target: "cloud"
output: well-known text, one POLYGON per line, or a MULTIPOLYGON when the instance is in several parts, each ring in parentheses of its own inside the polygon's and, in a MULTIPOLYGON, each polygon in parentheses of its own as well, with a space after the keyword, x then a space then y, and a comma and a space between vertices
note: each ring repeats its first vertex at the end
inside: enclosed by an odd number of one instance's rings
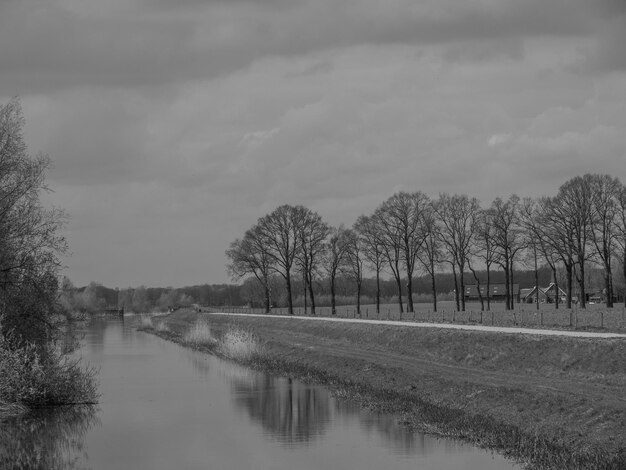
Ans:
POLYGON ((523 39, 531 37, 577 37, 583 42, 587 36, 600 36, 602 63, 619 65, 624 57, 618 53, 623 22, 615 21, 611 32, 605 33, 606 15, 619 11, 615 1, 588 2, 583 0, 481 1, 462 0, 415 2, 411 0, 398 0, 382 3, 372 0, 347 0, 339 4, 329 0, 206 2, 193 1, 127 2, 83 2, 26 0, 3 2, 0 6, 0 41, 3 45, 0 55, 0 95, 27 94, 78 86, 125 87, 146 87, 222 76, 246 67, 262 57, 303 55, 331 49, 380 44, 408 44, 416 46, 448 44, 447 56, 451 60, 483 60, 487 56, 503 54, 518 61, 523 55, 523 39))

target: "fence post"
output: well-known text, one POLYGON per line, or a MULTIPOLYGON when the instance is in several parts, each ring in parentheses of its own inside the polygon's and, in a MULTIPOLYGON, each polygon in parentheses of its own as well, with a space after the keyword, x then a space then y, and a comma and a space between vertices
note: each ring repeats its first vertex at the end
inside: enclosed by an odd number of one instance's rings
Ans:
POLYGON ((480 317, 480 323, 483 324, 483 310, 481 310, 480 317))
POLYGON ((492 310, 491 313, 492 327, 494 324, 494 313, 492 310))
POLYGON ((603 319, 604 317, 604 313, 603 311, 599 312, 601 313, 601 328, 604 328, 604 323, 603 319))
POLYGON ((543 311, 544 310, 540 311, 541 319, 541 326, 543 326, 543 311))

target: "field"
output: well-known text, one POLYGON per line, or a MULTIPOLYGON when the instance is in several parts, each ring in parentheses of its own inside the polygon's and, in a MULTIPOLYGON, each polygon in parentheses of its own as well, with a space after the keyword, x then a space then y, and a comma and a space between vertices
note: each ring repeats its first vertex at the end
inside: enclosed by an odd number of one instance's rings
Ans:
MULTIPOLYGON (((434 312, 430 303, 415 303, 415 312, 400 313, 398 304, 382 304, 378 315, 375 305, 363 305, 361 309, 361 318, 425 322, 447 322, 465 324, 478 324, 502 326, 545 327, 576 329, 616 331, 626 331, 626 310, 622 303, 609 310, 603 305, 596 304, 588 305, 586 309, 575 307, 568 309, 561 305, 558 310, 551 304, 540 304, 538 310, 535 304, 516 304, 514 310, 504 311, 502 303, 492 303, 490 311, 481 311, 480 303, 467 303, 465 312, 456 311, 454 301, 440 301, 438 305, 438 311, 434 312)), ((263 313, 263 309, 242 307, 219 307, 206 310, 236 313, 263 313)), ((356 306, 352 305, 335 307, 339 318, 357 318, 356 306)), ((316 316, 331 316, 331 308, 327 306, 316 307, 316 316)), ((295 307, 294 315, 310 315, 310 308, 295 307)), ((287 308, 273 308, 271 314, 287 315, 287 308)))
POLYGON ((311 322, 303 318, 232 317, 185 311, 180 311, 161 318, 168 325, 168 331, 156 333, 179 343, 187 329, 200 318, 210 323, 212 332, 218 339, 235 324, 237 328, 251 331, 262 343, 262 353, 249 364, 269 371, 329 385, 337 395, 358 401, 367 406, 398 414, 398 418, 408 426, 424 431, 463 439, 507 454, 529 464, 531 468, 626 469, 626 400, 623 391, 626 386, 626 340, 597 340, 498 333, 457 331, 432 328, 403 328, 400 321, 397 326, 347 323, 311 322))

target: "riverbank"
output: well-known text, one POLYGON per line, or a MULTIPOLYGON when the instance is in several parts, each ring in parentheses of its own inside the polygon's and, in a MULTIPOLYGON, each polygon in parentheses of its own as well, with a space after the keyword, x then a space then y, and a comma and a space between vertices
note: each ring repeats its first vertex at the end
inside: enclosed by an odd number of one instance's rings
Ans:
POLYGON ((411 328, 395 325, 375 325, 354 323, 314 322, 299 318, 232 317, 183 311, 160 317, 159 324, 167 326, 152 330, 157 334, 180 343, 185 332, 200 318, 210 322, 212 333, 218 338, 234 324, 253 332, 263 345, 263 353, 253 358, 253 366, 272 372, 328 385, 339 395, 360 401, 364 405, 399 414, 406 425, 422 431, 463 439, 529 463, 535 468, 626 468, 626 398, 622 392, 626 383, 626 341, 622 339, 579 339, 489 332, 411 328))

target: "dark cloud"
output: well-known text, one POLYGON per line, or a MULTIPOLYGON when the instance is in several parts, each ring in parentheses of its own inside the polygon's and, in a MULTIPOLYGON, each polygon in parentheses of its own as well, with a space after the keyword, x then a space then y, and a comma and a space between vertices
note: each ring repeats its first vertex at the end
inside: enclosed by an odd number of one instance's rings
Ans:
MULTIPOLYGON (((367 44, 401 43, 405 44, 464 43, 476 42, 478 48, 486 40, 501 40, 513 44, 526 37, 563 35, 580 36, 599 34, 607 18, 623 12, 623 2, 609 0, 589 2, 585 0, 540 0, 524 1, 500 0, 491 2, 443 1, 416 2, 409 0, 382 2, 371 0, 346 0, 339 3, 330 0, 264 1, 240 0, 235 2, 198 0, 147 2, 140 3, 141 8, 130 6, 96 14, 91 11, 89 2, 78 2, 75 9, 60 6, 53 1, 26 0, 21 2, 3 2, 0 6, 0 94, 25 94, 79 86, 133 87, 215 77, 246 67, 257 58, 274 55, 298 55, 324 49, 367 44)), ((607 61, 621 61, 624 56, 613 56, 613 47, 606 46, 611 50, 603 53, 607 61)), ((469 57, 475 56, 476 49, 469 47, 469 57)), ((614 35, 622 38, 618 30, 614 35)))

